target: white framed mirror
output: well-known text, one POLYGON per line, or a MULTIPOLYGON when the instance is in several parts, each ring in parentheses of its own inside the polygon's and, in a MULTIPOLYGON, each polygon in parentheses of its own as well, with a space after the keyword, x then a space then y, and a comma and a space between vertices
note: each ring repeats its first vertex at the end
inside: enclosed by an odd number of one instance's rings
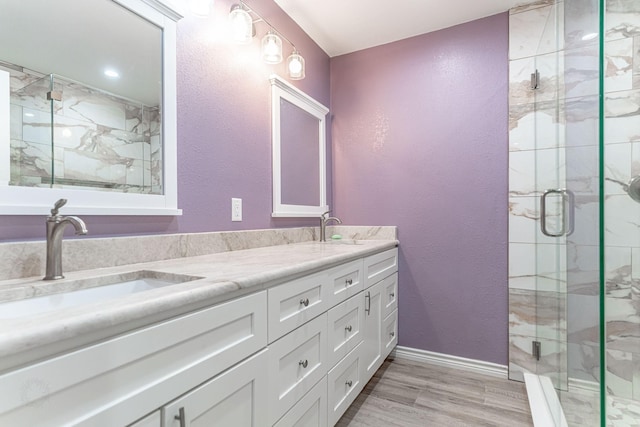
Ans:
POLYGON ((326 199, 326 119, 329 109, 278 76, 274 75, 270 78, 272 90, 272 131, 273 217, 318 217, 328 210, 326 199))
POLYGON ((13 0, 0 0, 0 110, 0 215, 46 215, 57 199, 67 198, 74 213, 90 215, 181 215, 177 202, 176 27, 176 23, 182 16, 168 0, 74 0, 17 2, 13 0))

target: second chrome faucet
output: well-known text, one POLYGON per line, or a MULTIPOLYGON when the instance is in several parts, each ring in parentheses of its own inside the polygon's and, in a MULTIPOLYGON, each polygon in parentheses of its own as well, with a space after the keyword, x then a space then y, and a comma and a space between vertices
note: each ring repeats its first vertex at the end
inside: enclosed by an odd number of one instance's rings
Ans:
POLYGON ((326 242, 326 228, 327 224, 331 221, 335 221, 337 224, 341 224, 342 222, 339 218, 335 217, 330 217, 328 216, 330 212, 331 211, 327 211, 322 214, 320 220, 320 241, 322 242, 326 242))

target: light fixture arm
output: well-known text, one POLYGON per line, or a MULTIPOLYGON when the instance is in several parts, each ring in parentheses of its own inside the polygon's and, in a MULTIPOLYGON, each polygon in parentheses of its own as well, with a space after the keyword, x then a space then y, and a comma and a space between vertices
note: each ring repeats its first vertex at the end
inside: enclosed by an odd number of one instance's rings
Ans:
POLYGON ((260 22, 264 22, 270 29, 272 31, 287 42, 294 50, 298 50, 293 42, 292 42, 257 12, 249 6, 248 6, 246 2, 242 0, 240 0, 240 4, 245 10, 251 14, 255 15, 257 18, 253 20, 253 24, 260 22))

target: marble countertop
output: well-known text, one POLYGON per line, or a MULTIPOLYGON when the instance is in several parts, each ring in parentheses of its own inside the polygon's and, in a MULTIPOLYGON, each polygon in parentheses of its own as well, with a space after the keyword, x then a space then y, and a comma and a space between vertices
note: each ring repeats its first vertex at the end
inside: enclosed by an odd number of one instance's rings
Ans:
POLYGON ((359 240, 356 245, 349 241, 327 242, 307 242, 219 253, 66 273, 64 279, 47 283, 36 277, 0 281, 0 302, 78 289, 78 281, 91 282, 91 279, 122 275, 143 270, 165 273, 202 277, 196 280, 181 283, 41 314, 1 320, 0 325, 0 372, 81 346, 91 344, 112 336, 260 290, 358 258, 396 247, 398 240, 359 240))

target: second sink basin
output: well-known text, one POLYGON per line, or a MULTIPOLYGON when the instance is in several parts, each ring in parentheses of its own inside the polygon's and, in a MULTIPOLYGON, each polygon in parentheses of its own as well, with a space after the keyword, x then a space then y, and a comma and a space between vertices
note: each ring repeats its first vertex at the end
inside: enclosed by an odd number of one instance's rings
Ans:
MULTIPOLYGON (((89 303, 97 302, 171 285, 199 279, 202 277, 172 274, 144 270, 118 275, 108 276, 65 282, 59 282, 60 287, 65 288, 57 292, 46 295, 32 297, 8 302, 0 303, 0 319, 8 319, 39 314, 89 303)), ((56 285, 59 283, 47 284, 49 286, 56 285)))

